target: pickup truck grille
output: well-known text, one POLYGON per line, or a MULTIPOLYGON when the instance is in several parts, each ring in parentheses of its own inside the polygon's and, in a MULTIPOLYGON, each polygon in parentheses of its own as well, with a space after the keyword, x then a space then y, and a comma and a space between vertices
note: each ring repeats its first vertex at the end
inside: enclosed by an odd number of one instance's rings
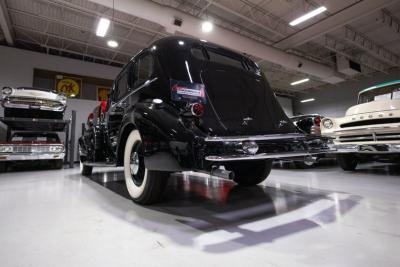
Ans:
POLYGON ((400 118, 384 118, 382 119, 373 119, 358 121, 341 124, 340 127, 345 128, 350 127, 363 126, 376 125, 381 124, 396 123, 400 123, 400 118))
POLYGON ((59 107, 63 106, 63 104, 57 101, 51 100, 42 99, 30 98, 26 98, 10 97, 9 100, 9 102, 13 104, 28 105, 44 106, 53 107, 59 107))
POLYGON ((370 133, 372 134, 358 135, 344 136, 338 137, 338 141, 342 143, 353 142, 359 142, 378 141, 389 141, 400 140, 400 133, 398 134, 391 134, 393 133, 387 134, 380 134, 370 133))

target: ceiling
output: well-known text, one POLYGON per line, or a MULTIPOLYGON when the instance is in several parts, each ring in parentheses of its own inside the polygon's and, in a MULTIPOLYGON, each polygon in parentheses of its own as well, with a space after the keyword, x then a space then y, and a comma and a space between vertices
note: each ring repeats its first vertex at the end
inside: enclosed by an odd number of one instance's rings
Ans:
MULTIPOLYGON (((164 27, 152 22, 96 4, 87 0, 0 0, 1 6, 8 19, 8 29, 12 36, 13 45, 20 48, 33 50, 55 55, 59 55, 114 66, 122 66, 136 53, 141 49, 148 46, 154 41, 170 34, 166 32, 164 27), (116 50, 106 45, 106 39, 95 36, 98 19, 104 16, 110 18, 114 15, 114 23, 108 34, 121 44, 116 50)), ((159 4, 166 5, 203 19, 207 19, 224 28, 266 44, 278 47, 281 40, 299 33, 311 26, 318 26, 319 22, 361 2, 354 0, 189 0, 153 0, 159 4), (329 10, 296 27, 289 26, 288 22, 312 9, 324 5, 329 10)), ((343 55, 361 65, 362 73, 352 76, 346 76, 347 80, 359 79, 377 72, 388 72, 395 68, 399 68, 400 60, 400 1, 392 1, 391 4, 360 18, 355 18, 352 22, 325 33, 302 44, 286 49, 287 52, 333 68, 336 64, 336 54, 343 55), (388 57, 384 57, 379 53, 385 53, 388 57)), ((315 77, 257 58, 253 58, 263 69, 273 88, 279 93, 291 95, 309 90, 321 88, 326 83, 315 77), (290 82, 308 77, 310 82, 291 87, 290 82)), ((7 44, 6 34, 0 30, 0 44, 7 44)), ((114 3, 118 6, 118 0, 114 3)))

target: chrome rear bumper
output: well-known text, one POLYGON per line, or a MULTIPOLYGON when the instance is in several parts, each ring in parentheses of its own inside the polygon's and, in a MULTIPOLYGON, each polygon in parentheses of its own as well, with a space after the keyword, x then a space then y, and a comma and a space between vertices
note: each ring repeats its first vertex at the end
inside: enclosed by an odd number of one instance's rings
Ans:
POLYGON ((322 151, 314 152, 297 152, 275 153, 263 153, 252 155, 244 155, 242 154, 238 155, 234 155, 212 156, 214 155, 207 156, 204 158, 208 161, 233 161, 252 160, 273 159, 289 158, 302 157, 307 157, 317 155, 319 154, 330 153, 334 152, 334 150, 320 150, 322 151))

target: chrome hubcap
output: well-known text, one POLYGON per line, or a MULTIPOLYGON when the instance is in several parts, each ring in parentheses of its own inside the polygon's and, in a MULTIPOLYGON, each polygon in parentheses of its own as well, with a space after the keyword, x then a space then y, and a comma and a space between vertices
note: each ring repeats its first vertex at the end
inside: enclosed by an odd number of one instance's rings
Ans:
POLYGON ((137 152, 133 152, 131 155, 130 163, 130 167, 131 175, 137 175, 139 170, 139 156, 137 152))

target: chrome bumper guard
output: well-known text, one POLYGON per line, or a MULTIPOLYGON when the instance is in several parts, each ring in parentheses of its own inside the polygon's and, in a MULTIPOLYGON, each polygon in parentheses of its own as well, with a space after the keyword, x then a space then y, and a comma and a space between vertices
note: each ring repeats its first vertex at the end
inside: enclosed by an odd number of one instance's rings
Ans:
POLYGON ((367 144, 363 145, 351 144, 339 144, 335 145, 336 149, 336 153, 352 153, 373 154, 385 154, 396 153, 400 153, 400 143, 396 144, 367 144))
POLYGON ((11 154, 4 153, 0 154, 0 162, 9 161, 17 161, 36 160, 51 160, 64 159, 65 153, 45 153, 43 154, 39 153, 19 154, 11 154))

